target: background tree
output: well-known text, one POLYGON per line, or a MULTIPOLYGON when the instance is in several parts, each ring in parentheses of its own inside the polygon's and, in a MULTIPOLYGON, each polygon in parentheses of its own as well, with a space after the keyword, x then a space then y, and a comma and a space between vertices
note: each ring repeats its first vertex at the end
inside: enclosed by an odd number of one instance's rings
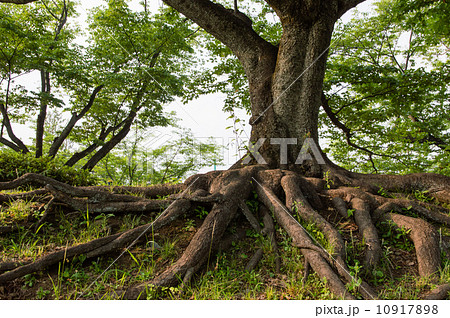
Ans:
POLYGON ((52 10, 58 9, 48 7, 45 3, 19 7, 4 5, 2 24, 4 33, 2 54, 4 65, 2 76, 5 88, 2 105, 3 126, 8 133, 9 139, 2 137, 1 143, 17 151, 30 152, 29 148, 13 133, 12 122, 31 122, 37 114, 35 148, 36 157, 42 156, 44 149, 47 156, 56 157, 64 142, 70 141, 78 151, 66 153, 67 165, 72 166, 82 160, 83 169, 91 170, 112 149, 127 136, 133 123, 142 128, 152 126, 167 126, 170 122, 170 114, 164 114, 162 106, 181 94, 183 85, 187 80, 183 74, 187 66, 183 60, 193 52, 190 46, 194 33, 175 11, 167 9, 152 16, 145 12, 133 12, 125 1, 114 0, 92 11, 89 29, 88 47, 72 44, 76 32, 72 29, 64 29, 68 14, 74 14, 73 6, 65 1, 61 2, 63 13, 57 22, 56 32, 50 32, 56 16, 52 10), (12 80, 37 70, 41 73, 42 83, 39 94, 30 88, 14 84, 12 80), (58 126, 53 126, 51 135, 45 132, 47 114, 51 110, 61 121, 58 126), (63 119, 67 113, 72 114, 68 120, 63 119), (35 56, 34 60, 28 57, 35 56))
POLYGON ((140 130, 134 133, 132 137, 124 141, 115 149, 108 154, 96 167, 93 172, 106 182, 110 182, 119 185, 123 184, 132 185, 147 185, 165 183, 179 183, 184 179, 204 168, 222 164, 221 148, 215 144, 210 140, 201 141, 194 137, 190 131, 186 129, 181 129, 178 131, 174 131, 165 137, 171 137, 167 140, 160 135, 146 134, 142 135, 140 130), (164 143, 158 147, 152 144, 152 141, 159 144, 158 137, 163 138, 164 143))
POLYGON ((47 110, 50 103, 57 107, 61 106, 62 101, 55 96, 51 90, 50 74, 54 72, 59 66, 60 59, 70 51, 69 43, 73 38, 74 33, 65 28, 67 20, 69 14, 73 14, 73 7, 63 0, 59 6, 52 3, 51 6, 37 5, 19 7, 8 5, 2 5, 1 18, 2 48, 0 54, 2 68, 1 73, 1 83, 4 89, 0 95, 1 99, 0 108, 3 118, 0 142, 16 151, 27 153, 29 149, 14 133, 11 121, 19 120, 23 122, 37 115, 35 126, 36 135, 35 140, 35 150, 37 158, 42 156, 43 138, 43 132, 47 110), (32 72, 38 72, 40 79, 40 86, 38 91, 29 91, 24 86, 14 85, 17 78, 32 72), (4 130, 6 130, 9 140, 3 137, 4 130))
POLYGON ((349 23, 339 26, 334 35, 336 44, 331 48, 323 98, 322 136, 330 141, 329 149, 331 154, 342 166, 355 171, 374 173, 399 173, 432 172, 450 174, 449 150, 449 92, 448 88, 450 83, 448 58, 449 36, 448 27, 442 25, 442 21, 450 16, 449 7, 442 1, 435 2, 431 1, 414 3, 406 1, 378 1, 375 15, 359 14, 349 23))

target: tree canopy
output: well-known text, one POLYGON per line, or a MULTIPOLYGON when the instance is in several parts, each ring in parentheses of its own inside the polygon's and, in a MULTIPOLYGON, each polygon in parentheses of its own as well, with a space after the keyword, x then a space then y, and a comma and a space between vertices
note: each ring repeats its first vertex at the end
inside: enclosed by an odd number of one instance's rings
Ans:
POLYGON ((60 151, 62 146, 66 144, 63 155, 67 158, 67 165, 71 166, 83 159, 83 168, 90 170, 113 148, 125 138, 133 124, 139 127, 165 126, 171 123, 171 115, 164 112, 163 106, 181 94, 183 86, 189 81, 185 74, 188 67, 187 59, 193 52, 191 45, 195 33, 188 23, 173 10, 167 8, 158 13, 152 15, 145 11, 135 12, 130 9, 126 1, 108 1, 106 5, 95 8, 91 13, 86 44, 75 44, 74 39, 80 34, 75 25, 68 24, 75 14, 75 8, 72 2, 61 1, 50 6, 43 2, 25 6, 1 5, 1 33, 2 91, 0 96, 3 121, 1 143, 17 151, 26 153, 33 150, 38 158, 44 154, 54 158, 60 151), (36 134, 32 148, 14 134, 13 123, 33 124, 36 134), (25 85, 28 74, 40 74, 41 82, 38 89, 25 85), (2 136, 5 129, 8 138, 2 136))
POLYGON ((448 28, 442 24, 450 16, 448 5, 441 1, 377 1, 374 14, 358 14, 347 24, 338 26, 334 36, 336 44, 332 46, 328 62, 323 99, 322 136, 331 142, 329 146, 330 153, 340 164, 352 170, 373 173, 398 173, 431 172, 449 174, 450 121, 449 86, 450 80, 448 48, 450 35, 448 28), (347 158, 359 158, 351 161, 347 158))

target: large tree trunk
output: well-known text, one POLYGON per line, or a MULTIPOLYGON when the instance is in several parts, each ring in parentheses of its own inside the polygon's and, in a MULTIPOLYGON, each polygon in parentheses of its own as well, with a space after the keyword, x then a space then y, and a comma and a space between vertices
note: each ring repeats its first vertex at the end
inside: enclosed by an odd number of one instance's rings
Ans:
POLYGON ((249 83, 252 116, 249 122, 252 126, 251 140, 254 144, 259 140, 254 149, 259 152, 263 158, 255 158, 258 163, 266 163, 272 167, 295 164, 305 139, 312 138, 318 145, 318 115, 321 102, 321 95, 327 56, 334 24, 341 15, 364 0, 305 1, 284 1, 270 0, 266 1, 274 10, 280 19, 284 31, 278 46, 274 46, 263 39, 253 30, 251 24, 242 18, 242 13, 238 14, 208 0, 193 1, 165 0, 165 2, 194 21, 231 49, 240 61, 246 73, 249 83), (292 138, 281 140, 278 138, 292 138))
POLYGON ((304 138, 312 138, 318 145, 318 112, 321 104, 320 100, 325 69, 327 52, 335 19, 321 15, 307 25, 300 23, 286 26, 280 43, 277 58, 271 64, 277 64, 272 74, 270 86, 266 85, 262 93, 260 88, 253 84, 254 70, 249 70, 251 84, 250 89, 252 100, 252 117, 250 121, 252 125, 252 141, 256 142, 260 138, 293 138, 282 140, 267 140, 260 152, 269 165, 275 167, 286 164, 295 164, 303 144, 304 138), (262 100, 259 96, 270 96, 262 100))

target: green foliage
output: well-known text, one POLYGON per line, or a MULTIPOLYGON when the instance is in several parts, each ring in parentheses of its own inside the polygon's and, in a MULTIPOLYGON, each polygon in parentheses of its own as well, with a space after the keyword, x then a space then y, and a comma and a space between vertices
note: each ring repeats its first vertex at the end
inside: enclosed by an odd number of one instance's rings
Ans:
POLYGON ((402 228, 398 228, 396 225, 391 222, 380 222, 379 226, 382 234, 382 245, 394 246, 394 247, 409 251, 413 250, 414 246, 412 242, 408 239, 408 235, 411 230, 406 230, 402 228))
MULTIPOLYGON (((193 47, 196 35, 189 22, 172 9, 163 8, 156 13, 132 10, 128 1, 112 0, 88 12, 89 24, 83 35, 73 21, 77 11, 74 3, 70 2, 66 24, 58 20, 62 2, 58 0, 50 3, 37 2, 24 6, 0 3, 0 48, 0 103, 4 106, 11 122, 25 124, 36 129, 36 115, 45 107, 44 152, 50 151, 54 141, 69 127, 69 133, 59 151, 68 160, 76 151, 82 154, 84 149, 92 149, 80 159, 89 159, 95 152, 103 149, 107 152, 117 144, 113 139, 124 138, 130 130, 131 122, 139 129, 172 124, 172 114, 164 113, 163 106, 182 95, 184 86, 190 81, 188 70, 194 64, 193 47), (48 74, 48 88, 29 86, 29 76, 36 77, 48 74), (68 121, 66 114, 78 119, 73 127, 66 126, 68 121), (80 35, 84 36, 84 41, 77 41, 80 35), (103 148, 110 141, 111 148, 103 148), (92 93, 98 89, 97 94, 92 93)), ((12 143, 4 142, 8 147, 12 143)))
POLYGON ((331 108, 341 122, 351 130, 350 140, 358 146, 367 150, 359 149, 347 144, 346 137, 341 130, 335 128, 325 114, 321 114, 322 136, 331 141, 327 150, 339 164, 351 170, 369 173, 396 173, 433 172, 450 175, 450 140, 449 127, 450 97, 448 87, 450 82, 448 56, 448 41, 450 34, 447 21, 450 17, 449 5, 441 1, 403 0, 381 0, 376 3, 374 14, 358 14, 347 24, 337 26, 334 36, 335 42, 330 53, 325 85, 326 94, 331 108))
MULTIPOLYGON (((77 34, 77 30, 73 27, 65 25, 57 35, 55 30, 59 23, 50 12, 59 16, 61 14, 59 5, 56 1, 48 4, 48 9, 40 2, 25 6, 20 6, 8 4, 0 4, 0 47, 2 48, 0 56, 0 77, 1 81, 0 100, 6 107, 11 120, 21 123, 34 120, 41 104, 45 103, 52 107, 58 108, 64 105, 59 95, 39 89, 31 88, 20 76, 35 72, 63 73, 64 64, 70 64, 67 59, 78 54, 78 48, 70 43, 77 34)), ((68 16, 72 18, 75 14, 73 3, 69 1, 68 8, 68 16)))
POLYGON ((96 185, 97 179, 87 171, 80 169, 66 166, 61 162, 48 157, 35 158, 32 154, 22 154, 7 150, 2 150, 0 153, 0 182, 11 181, 27 173, 36 173, 44 175, 65 183, 76 186, 96 185))
POLYGON ((202 141, 195 138, 190 131, 185 129, 173 132, 170 134, 162 136, 158 135, 134 135, 134 140, 129 140, 122 143, 113 151, 94 169, 94 173, 105 182, 111 181, 115 184, 122 184, 139 185, 163 183, 179 182, 190 174, 196 172, 205 167, 210 167, 221 164, 222 160, 221 153, 221 148, 210 139, 202 141), (158 147, 153 147, 153 142, 159 142, 158 138, 162 138, 163 144, 158 147), (164 139, 166 136, 168 140, 164 139))
POLYGON ((201 206, 198 207, 194 210, 195 214, 198 218, 203 219, 207 216, 209 212, 205 207, 201 206))

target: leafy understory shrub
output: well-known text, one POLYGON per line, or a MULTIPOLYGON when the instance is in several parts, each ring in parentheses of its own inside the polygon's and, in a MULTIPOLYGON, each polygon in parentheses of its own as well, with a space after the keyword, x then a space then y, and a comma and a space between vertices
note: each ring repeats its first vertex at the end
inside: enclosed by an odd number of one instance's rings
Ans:
POLYGON ((2 150, 0 153, 0 182, 11 181, 27 173, 38 173, 55 179, 62 182, 75 186, 83 186, 94 185, 97 181, 95 177, 88 171, 77 168, 66 166, 59 160, 48 157, 35 158, 32 154, 17 153, 9 150, 2 150))

